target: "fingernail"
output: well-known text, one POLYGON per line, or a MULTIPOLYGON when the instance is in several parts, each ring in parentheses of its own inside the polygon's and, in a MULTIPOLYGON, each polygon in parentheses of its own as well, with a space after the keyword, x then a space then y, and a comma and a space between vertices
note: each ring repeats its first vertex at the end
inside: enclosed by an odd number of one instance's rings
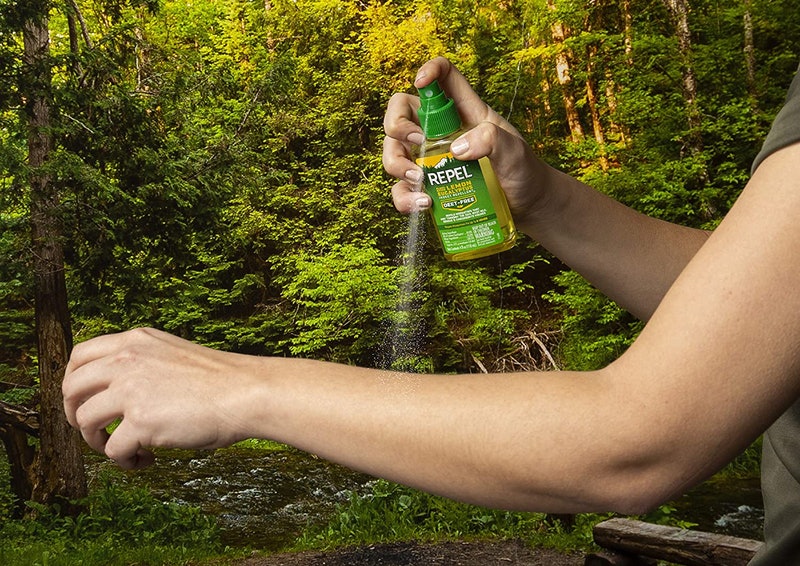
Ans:
POLYGON ((409 142, 415 145, 422 145, 426 139, 422 133, 415 132, 410 134, 409 134, 407 138, 409 142))
POLYGON ((406 171, 405 175, 406 179, 414 183, 418 183, 422 178, 422 172, 416 169, 412 169, 407 171, 406 171))
POLYGON ((417 74, 414 80, 414 83, 426 77, 428 73, 424 70, 420 70, 417 74))
POLYGON ((424 197, 420 197, 415 201, 415 205, 416 205, 418 210, 426 210, 431 207, 431 202, 429 198, 424 197))
POLYGON ((451 150, 453 154, 459 154, 463 153, 469 149, 469 145, 468 141, 463 139, 459 139, 452 143, 451 150))

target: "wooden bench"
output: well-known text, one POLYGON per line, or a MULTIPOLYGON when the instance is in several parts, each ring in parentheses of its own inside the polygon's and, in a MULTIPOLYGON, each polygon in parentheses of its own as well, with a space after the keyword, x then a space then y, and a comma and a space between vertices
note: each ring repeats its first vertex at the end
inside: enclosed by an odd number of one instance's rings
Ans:
POLYGON ((595 525, 593 532, 594 542, 605 550, 603 552, 590 554, 586 557, 585 566, 646 566, 655 565, 658 560, 686 566, 746 566, 764 542, 730 536, 671 527, 622 518, 614 518, 595 525))

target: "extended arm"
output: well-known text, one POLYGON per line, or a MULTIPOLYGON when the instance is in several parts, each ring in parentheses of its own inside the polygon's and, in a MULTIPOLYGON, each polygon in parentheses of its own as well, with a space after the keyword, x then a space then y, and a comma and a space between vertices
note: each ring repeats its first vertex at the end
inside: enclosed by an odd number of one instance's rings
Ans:
POLYGON ((717 470, 755 439, 800 393, 800 264, 796 261, 800 239, 800 182, 793 173, 800 158, 800 144, 774 154, 761 167, 735 207, 678 278, 638 340, 618 361, 602 371, 583 374, 570 372, 484 376, 402 376, 309 363, 305 371, 292 371, 292 361, 279 360, 270 375, 292 372, 293 378, 278 378, 263 386, 273 415, 259 433, 284 439, 305 449, 368 472, 455 497, 488 505, 565 512, 604 509, 639 512, 683 491, 717 470))
POLYGON ((315 361, 250 357, 209 350, 159 332, 141 330, 92 340, 76 347, 64 384, 66 415, 92 446, 128 467, 148 463, 147 446, 214 447, 252 436, 280 440, 357 469, 463 500, 499 507, 567 512, 604 509, 638 513, 707 477, 747 445, 800 394, 800 263, 796 261, 800 236, 800 181, 794 173, 800 158, 800 144, 775 153, 763 163, 726 219, 691 260, 664 297, 641 336, 619 360, 601 371, 449 376, 395 374, 315 361), (120 416, 124 419, 110 439, 102 428, 120 416))

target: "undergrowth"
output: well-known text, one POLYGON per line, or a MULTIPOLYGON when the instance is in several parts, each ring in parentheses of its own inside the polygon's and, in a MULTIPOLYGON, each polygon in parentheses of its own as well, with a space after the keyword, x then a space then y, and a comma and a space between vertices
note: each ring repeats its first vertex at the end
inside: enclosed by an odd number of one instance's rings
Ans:
POLYGON ((567 525, 560 520, 544 514, 494 510, 457 502, 383 480, 375 480, 367 494, 353 496, 340 507, 326 526, 306 530, 297 541, 297 549, 320 549, 327 550, 339 547, 412 540, 431 541, 478 539, 523 539, 532 544, 564 550, 586 549, 591 545, 591 527, 608 515, 581 514, 576 516, 573 525, 567 525))
MULTIPOLYGON (((326 526, 310 528, 296 540, 296 550, 330 550, 334 548, 413 540, 424 542, 473 539, 520 539, 535 547, 545 547, 563 551, 587 551, 593 548, 592 528, 599 522, 612 517, 613 513, 600 514, 588 513, 571 516, 556 516, 539 513, 515 512, 489 509, 461 503, 433 495, 384 480, 375 480, 366 494, 353 494, 346 503, 340 505, 326 526)), ((649 513, 635 518, 652 523, 690 529, 697 524, 680 517, 671 504, 663 504, 649 513)), ((721 478, 753 471, 753 448, 743 456, 741 462, 721 472, 721 478)))
POLYGON ((59 508, 28 503, 35 518, 22 520, 0 519, 0 564, 7 566, 90 566, 186 564, 217 555, 223 551, 218 529, 213 519, 202 514, 199 509, 172 502, 161 502, 143 488, 122 487, 109 479, 104 479, 99 487, 81 502, 88 510, 75 517, 67 517, 59 514, 59 508))
MULTIPOLYGON (((214 520, 196 508, 159 500, 145 488, 134 488, 115 481, 111 473, 99 478, 88 497, 82 503, 87 511, 75 518, 60 516, 58 508, 27 503, 36 519, 14 520, 9 518, 13 501, 7 490, 0 488, 0 564, 11 566, 70 566, 163 565, 198 564, 240 555, 246 550, 225 548, 214 520)), ((383 480, 374 480, 362 494, 354 494, 333 513, 326 525, 308 528, 294 543, 293 550, 328 550, 341 547, 414 540, 424 542, 456 540, 520 539, 533 546, 554 548, 563 551, 585 551, 592 548, 592 527, 611 514, 580 514, 566 520, 543 514, 493 510, 456 502, 383 480)), ((757 475, 760 444, 756 443, 716 476, 720 478, 757 475)), ((695 524, 679 518, 673 507, 664 505, 640 519, 650 522, 690 528, 695 524)), ((282 445, 253 442, 250 447, 271 450, 282 449, 282 445)), ((0 476, 7 476, 4 459, 0 458, 0 476)))

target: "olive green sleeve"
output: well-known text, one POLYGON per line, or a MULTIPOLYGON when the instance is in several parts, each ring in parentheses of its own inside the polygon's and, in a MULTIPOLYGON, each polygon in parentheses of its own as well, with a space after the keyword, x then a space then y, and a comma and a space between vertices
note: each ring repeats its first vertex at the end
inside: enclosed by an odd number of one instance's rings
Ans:
POLYGON ((800 71, 798 71, 790 87, 785 104, 777 116, 765 141, 759 153, 753 163, 751 171, 754 172, 763 160, 772 153, 795 142, 800 141, 800 71))

